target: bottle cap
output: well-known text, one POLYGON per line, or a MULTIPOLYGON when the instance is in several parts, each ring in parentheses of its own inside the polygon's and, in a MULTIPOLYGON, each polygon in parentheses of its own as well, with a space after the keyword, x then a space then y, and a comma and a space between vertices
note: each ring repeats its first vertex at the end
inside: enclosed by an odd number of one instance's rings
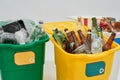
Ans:
POLYGON ((64 29, 65 32, 68 33, 69 33, 68 28, 64 29))
POLYGON ((42 24, 45 23, 41 20, 40 19, 39 24, 42 24))
POLYGON ((91 30, 89 29, 87 33, 87 34, 91 34, 91 30))

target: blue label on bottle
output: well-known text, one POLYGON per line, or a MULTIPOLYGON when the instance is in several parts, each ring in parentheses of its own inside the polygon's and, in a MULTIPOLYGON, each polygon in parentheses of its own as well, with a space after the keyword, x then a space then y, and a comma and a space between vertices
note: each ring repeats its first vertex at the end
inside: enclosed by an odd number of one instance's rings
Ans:
POLYGON ((103 61, 98 62, 90 63, 86 64, 86 75, 89 77, 95 76, 99 75, 104 74, 105 70, 105 62, 103 61))

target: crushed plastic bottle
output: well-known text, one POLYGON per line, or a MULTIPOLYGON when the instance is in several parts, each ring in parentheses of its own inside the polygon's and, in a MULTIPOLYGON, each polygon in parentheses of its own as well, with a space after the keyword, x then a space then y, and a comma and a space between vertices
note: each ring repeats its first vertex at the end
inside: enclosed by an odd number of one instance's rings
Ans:
POLYGON ((25 27, 24 22, 21 20, 14 21, 10 20, 11 21, 4 21, 0 22, 0 27, 1 25, 0 30, 0 43, 5 44, 23 44, 20 42, 23 38, 22 35, 23 37, 26 33, 26 36, 28 34, 25 27), (23 33, 24 30, 24 35, 23 33))
POLYGON ((17 41, 15 37, 14 33, 10 33, 4 32, 1 36, 1 43, 4 44, 17 44, 17 41))
POLYGON ((15 35, 14 33, 17 43, 22 44, 26 44, 26 40, 28 36, 28 35, 27 31, 23 28, 22 29, 16 32, 15 31, 15 35))

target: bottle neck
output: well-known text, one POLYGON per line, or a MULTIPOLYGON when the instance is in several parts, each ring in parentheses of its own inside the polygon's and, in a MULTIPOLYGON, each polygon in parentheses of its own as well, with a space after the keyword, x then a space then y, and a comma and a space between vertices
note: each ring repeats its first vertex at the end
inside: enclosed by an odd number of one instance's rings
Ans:
POLYGON ((112 41, 113 42, 116 35, 116 33, 112 32, 112 33, 107 42, 106 43, 106 44, 112 45, 112 41))
POLYGON ((72 36, 75 44, 74 47, 75 50, 78 46, 80 46, 81 43, 79 42, 76 36, 74 31, 71 31, 72 36))
POLYGON ((73 35, 74 40, 77 40, 77 38, 74 31, 71 31, 72 37, 73 35))
POLYGON ((97 22, 96 18, 92 18, 92 23, 93 27, 97 27, 97 22))
POLYGON ((80 37, 82 40, 82 41, 85 40, 85 36, 83 34, 81 30, 78 30, 78 33, 80 37))
POLYGON ((67 33, 65 34, 69 34, 69 33, 68 29, 64 29, 64 31, 67 33))
POLYGON ((68 31, 68 29, 63 30, 66 32, 67 38, 68 38, 70 42, 74 42, 74 40, 71 32, 68 31))

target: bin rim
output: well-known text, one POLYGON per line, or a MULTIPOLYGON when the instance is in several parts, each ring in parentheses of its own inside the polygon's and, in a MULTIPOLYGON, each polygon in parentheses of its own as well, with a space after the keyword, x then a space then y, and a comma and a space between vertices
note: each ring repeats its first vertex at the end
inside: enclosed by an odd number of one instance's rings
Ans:
POLYGON ((59 48, 59 49, 62 53, 60 54, 64 55, 69 56, 69 57, 77 59, 77 58, 80 59, 78 58, 89 59, 97 59, 105 57, 111 54, 112 53, 113 55, 116 50, 120 50, 120 48, 119 44, 118 44, 115 42, 112 43, 118 47, 116 47, 111 49, 107 51, 102 52, 102 53, 88 54, 83 54, 85 53, 81 54, 73 54, 69 53, 64 50, 57 44, 52 36, 53 35, 50 35, 50 39, 54 45, 55 46, 58 48, 59 48))
MULTIPOLYGON (((59 28, 61 30, 64 28, 60 26, 61 27, 58 27, 54 26, 59 23, 62 24, 63 23, 64 24, 77 25, 76 22, 77 21, 63 21, 59 22, 61 21, 57 21, 55 22, 47 22, 43 24, 43 27, 45 31, 49 34, 53 34, 53 33, 52 29, 55 28, 59 28), (55 25, 53 25, 54 23, 55 25), (50 27, 49 28, 49 26, 50 26, 50 27)), ((71 31, 73 27, 70 28, 69 26, 69 30, 71 31)), ((87 26, 83 25, 84 26, 87 28, 89 28, 87 26)))
POLYGON ((23 47, 28 47, 42 43, 44 43, 48 41, 49 41, 49 36, 47 35, 44 37, 45 38, 37 41, 26 44, 0 44, 0 48, 13 48, 17 49, 23 47))

